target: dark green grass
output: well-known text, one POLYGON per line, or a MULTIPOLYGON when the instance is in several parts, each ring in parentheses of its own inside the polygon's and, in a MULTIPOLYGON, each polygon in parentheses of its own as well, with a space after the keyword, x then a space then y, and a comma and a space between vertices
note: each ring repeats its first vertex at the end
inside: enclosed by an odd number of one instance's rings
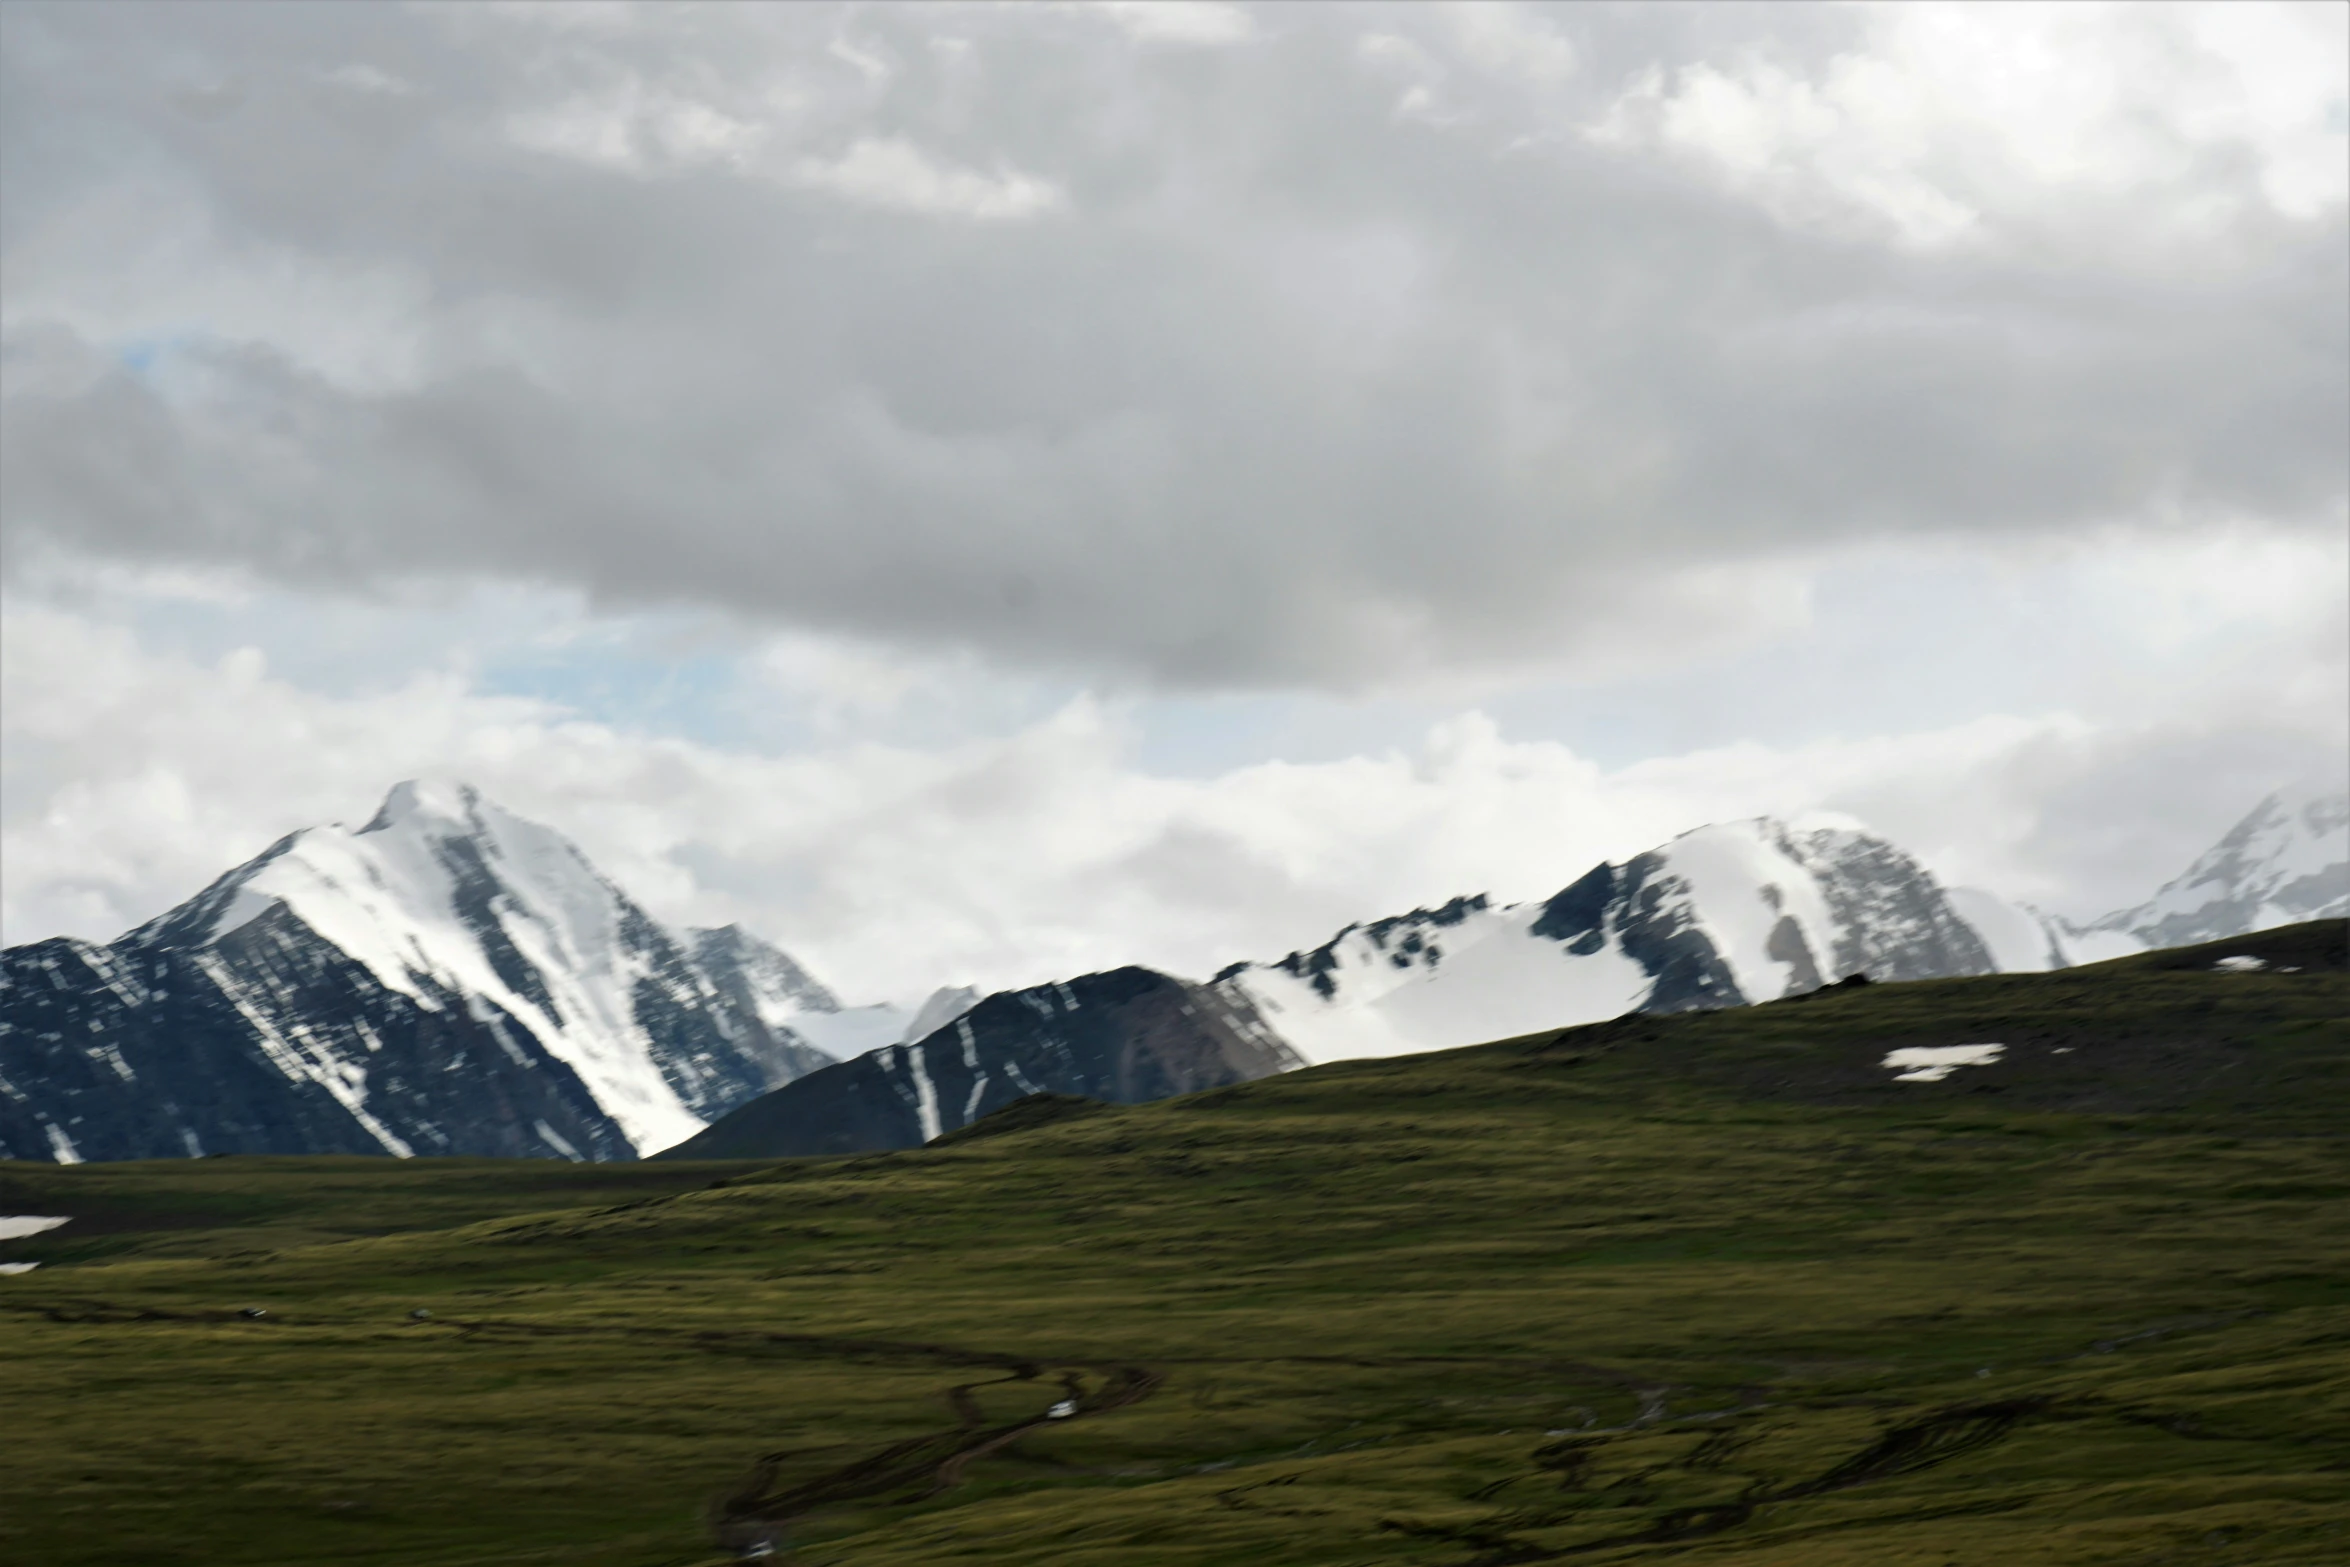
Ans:
POLYGON ((2350 1184, 2343 977, 2172 972, 2140 962, 2059 975, 1882 987, 1704 1017, 1643 1019, 1412 1060, 1347 1064, 1151 1107, 1106 1109, 903 1155, 698 1168, 229 1160, 98 1168, 3 1167, 11 1211, 114 1214, 109 1234, 16 1243, 53 1265, 0 1283, 0 1558, 46 1563, 692 1564, 721 1560, 707 1514, 767 1454, 777 1496, 899 1444, 1035 1419, 1070 1386, 1092 1400, 1128 1371, 1160 1378, 1139 1402, 1030 1429, 935 1491, 926 1480, 795 1512, 786 1537, 805 1563, 1294 1563, 1717 1562, 1803 1564, 2339 1562, 2350 1521, 2350 1184), (1948 1036, 2042 1042, 1942 1085, 1889 1085, 1882 1050, 1948 1036))
POLYGON ((88 1165, 61 1172, 56 1166, 0 1161, 0 1213, 68 1212, 73 1224, 27 1242, 0 1242, 0 1260, 41 1257, 52 1266, 126 1256, 246 1255, 327 1241, 448 1227, 539 1208, 614 1204, 690 1191, 753 1166, 741 1164, 565 1164, 548 1161, 468 1159, 230 1157, 88 1165))

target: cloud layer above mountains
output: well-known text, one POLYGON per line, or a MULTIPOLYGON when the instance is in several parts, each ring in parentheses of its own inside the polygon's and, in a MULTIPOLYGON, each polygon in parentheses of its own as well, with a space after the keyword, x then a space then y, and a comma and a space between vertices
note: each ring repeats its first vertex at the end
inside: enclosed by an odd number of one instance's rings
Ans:
POLYGON ((1565 743, 1511 733, 1471 711, 1394 744, 1310 760, 1255 759, 1185 776, 1142 764, 1134 709, 1080 697, 1031 721, 929 743, 886 743, 852 734, 771 751, 635 732, 545 700, 485 693, 456 672, 420 670, 374 691, 326 695, 278 677, 251 646, 209 661, 146 649, 129 629, 64 609, 20 605, 0 623, 0 700, 11 729, 9 816, 0 835, 0 929, 10 941, 68 932, 102 941, 182 900, 286 831, 330 820, 364 822, 392 778, 421 770, 473 781, 504 805, 561 829, 659 915, 683 925, 737 922, 781 942, 850 1000, 917 999, 942 982, 1011 987, 1137 961, 1190 976, 1316 944, 1343 924, 1483 890, 1508 900, 1548 895, 1603 858, 1619 860, 1702 822, 1826 807, 1853 814, 1920 855, 1942 876, 2091 916, 2145 898, 2281 780, 2327 764, 2310 709, 2341 710, 2338 682, 2285 693, 2268 722, 2239 712, 2260 690, 2239 678, 2128 721, 1991 715, 1900 734, 1715 745, 1604 767, 1565 743))
POLYGON ((322 588, 481 577, 575 589, 608 608, 676 605, 1159 688, 1374 688, 1469 671, 1620 669, 1626 646, 1727 645, 1783 624, 1817 561, 1883 539, 2011 541, 2247 522, 2292 533, 2342 525, 2345 351, 2343 7, 1510 8, 1505 6, 15 6, 4 25, 6 520, 14 559, 62 550, 213 565, 322 588))
POLYGON ((1030 981, 1132 959, 1195 974, 1458 892, 1529 896, 1705 820, 1824 807, 1860 814, 1950 876, 2087 916, 2142 897, 2277 783, 2340 771, 2349 703, 2349 160, 2343 5, 1309 5, 49 4, 0 5, 0 849, 5 937, 114 936, 295 827, 363 817, 397 777, 455 774, 568 833, 668 919, 749 923, 856 996, 1030 981))

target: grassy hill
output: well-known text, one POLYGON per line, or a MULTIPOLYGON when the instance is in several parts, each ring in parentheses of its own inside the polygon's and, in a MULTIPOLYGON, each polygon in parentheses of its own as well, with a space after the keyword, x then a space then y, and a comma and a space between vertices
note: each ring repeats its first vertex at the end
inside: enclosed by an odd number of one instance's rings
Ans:
POLYGON ((2344 925, 2337 922, 2056 974, 1849 988, 1733 1012, 1626 1020, 1431 1056, 1336 1065, 1154 1105, 1028 1104, 923 1151, 828 1160, 623 1166, 241 1159, 103 1166, 0 1165, 0 1212, 75 1214, 68 1227, 0 1250, 46 1266, 0 1282, 0 1559, 48 1564, 712 1564, 763 1549, 805 1564, 1802 1564, 2341 1562, 2350 1532, 2350 1032, 2344 925), (2001 1057, 1938 1082, 1894 1082, 1888 1050, 1994 1041, 2001 1057), (2262 972, 2214 972, 2227 955, 2263 957, 2262 972))

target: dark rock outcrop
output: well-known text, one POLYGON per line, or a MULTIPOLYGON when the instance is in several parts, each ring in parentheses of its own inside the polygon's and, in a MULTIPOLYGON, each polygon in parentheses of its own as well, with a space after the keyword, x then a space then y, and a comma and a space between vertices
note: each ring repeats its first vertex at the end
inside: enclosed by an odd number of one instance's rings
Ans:
POLYGON ((910 1044, 886 1047, 797 1080, 740 1108, 660 1157, 683 1158, 782 1157, 915 1148, 1028 1096, 1048 1093, 1135 1104, 1251 1080, 1303 1064, 1243 999, 1135 966, 988 997, 956 1022, 910 1044))

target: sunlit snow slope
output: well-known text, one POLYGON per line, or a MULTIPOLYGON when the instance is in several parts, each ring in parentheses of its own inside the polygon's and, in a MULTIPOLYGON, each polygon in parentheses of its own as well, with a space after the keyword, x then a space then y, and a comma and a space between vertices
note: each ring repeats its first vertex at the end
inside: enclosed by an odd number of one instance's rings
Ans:
POLYGON ((1859 972, 1883 980, 1993 972, 1991 949, 1924 868, 1891 844, 1848 824, 1795 827, 1767 818, 1700 828, 1623 865, 1601 865, 1545 902, 1497 907, 1481 896, 1345 929, 1324 946, 1268 964, 1235 965, 1217 983, 1251 999, 1270 1026, 1312 1061, 1439 1049, 1644 1010, 1673 1011, 1775 999, 1859 972))
POLYGON ((1850 822, 1789 825, 1768 818, 1699 828, 1620 866, 1602 865, 1546 902, 1499 907, 1480 896, 1344 929, 1321 947, 1267 964, 1235 964, 1218 982, 1254 1001, 1268 1023, 1312 1061, 1444 1048, 1644 1010, 1667 1011, 1776 999, 1858 972, 1882 980, 2048 969, 2350 913, 2350 798, 2307 789, 2274 794, 2148 903, 2078 926, 1975 888, 1944 888, 1908 854, 1850 822))
POLYGON ((662 927, 558 833, 504 811, 464 785, 400 784, 363 829, 323 826, 293 834, 184 905, 106 947, 62 939, 9 950, 0 984, 0 1152, 26 1158, 131 1157, 222 1151, 530 1154, 602 1159, 658 1150, 765 1090, 831 1063, 834 1039, 860 1050, 901 1036, 911 1019, 899 1008, 846 1011, 786 955, 733 927, 678 935, 662 927))
POLYGON ((2299 786, 2270 795, 2180 875, 2144 903, 2065 931, 2065 943, 2075 961, 2090 961, 2131 951, 2201 942, 2302 921, 2350 914, 2350 794, 2299 786))

